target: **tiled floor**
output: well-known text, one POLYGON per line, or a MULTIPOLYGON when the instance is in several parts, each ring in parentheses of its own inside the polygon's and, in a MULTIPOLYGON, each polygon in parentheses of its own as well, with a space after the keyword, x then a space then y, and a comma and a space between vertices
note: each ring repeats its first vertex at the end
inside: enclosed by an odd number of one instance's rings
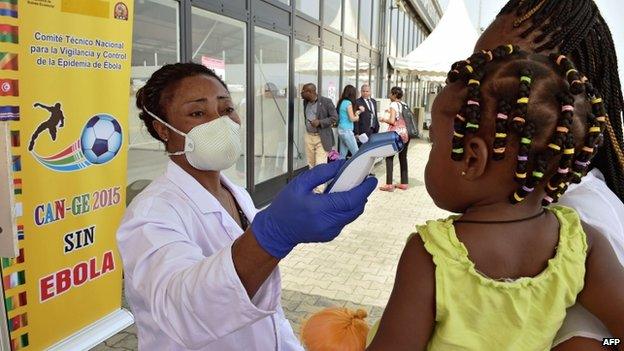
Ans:
MULTIPOLYGON (((414 226, 427 220, 445 216, 449 214, 436 208, 426 192, 424 184, 424 169, 430 147, 427 142, 411 142, 408 157, 410 176, 410 188, 406 191, 396 190, 391 193, 375 191, 369 200, 365 213, 342 232, 340 236, 331 243, 300 245, 280 264, 283 288, 282 302, 285 313, 297 334, 302 320, 316 311, 329 306, 345 306, 351 308, 365 308, 369 313, 368 319, 371 324, 380 317, 392 289, 397 262, 408 235, 414 231, 414 226)), ((131 326, 98 346, 94 350, 137 350, 136 326, 131 326)), ((373 171, 381 181, 385 181, 385 167, 381 162, 373 171)), ((395 161, 395 177, 398 177, 398 162, 395 161)))

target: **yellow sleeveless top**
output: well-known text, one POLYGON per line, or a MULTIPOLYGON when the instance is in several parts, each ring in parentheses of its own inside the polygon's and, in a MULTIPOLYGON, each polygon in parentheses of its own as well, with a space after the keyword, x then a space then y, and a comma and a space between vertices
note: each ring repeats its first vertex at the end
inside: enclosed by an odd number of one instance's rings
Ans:
MULTIPOLYGON (((576 212, 569 208, 554 206, 548 209, 557 216, 560 224, 559 243, 554 257, 549 260, 547 268, 535 277, 524 277, 509 282, 490 279, 478 272, 469 257, 467 249, 457 238, 453 224, 456 215, 444 220, 430 221, 417 228, 427 251, 432 255, 435 266, 436 302, 436 325, 426 350, 437 350, 519 351, 550 350, 552 342, 565 317, 567 308, 574 304, 577 294, 583 289, 587 248, 586 237, 576 212)), ((378 321, 369 332, 369 344, 377 330, 378 321)))

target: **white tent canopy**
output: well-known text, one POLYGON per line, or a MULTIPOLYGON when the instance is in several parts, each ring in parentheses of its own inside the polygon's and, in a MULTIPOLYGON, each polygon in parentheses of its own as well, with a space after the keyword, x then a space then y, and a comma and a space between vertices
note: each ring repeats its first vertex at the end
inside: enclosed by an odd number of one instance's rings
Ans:
POLYGON ((431 34, 414 50, 403 58, 397 58, 393 65, 396 70, 411 71, 420 75, 429 76, 445 76, 450 69, 452 63, 465 59, 471 55, 479 35, 471 21, 463 0, 450 0, 447 8, 442 18, 431 34))

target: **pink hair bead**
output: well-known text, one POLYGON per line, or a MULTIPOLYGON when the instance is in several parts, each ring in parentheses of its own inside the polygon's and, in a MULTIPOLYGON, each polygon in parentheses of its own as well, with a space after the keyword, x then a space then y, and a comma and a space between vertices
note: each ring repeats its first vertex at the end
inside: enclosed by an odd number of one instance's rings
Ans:
POLYGON ((469 105, 475 105, 479 106, 480 105, 479 102, 472 100, 468 100, 467 103, 469 105))
POLYGON ((563 106, 562 107, 562 112, 566 112, 567 111, 572 112, 574 111, 574 107, 570 105, 565 105, 563 106))
POLYGON ((508 115, 500 113, 498 113, 497 116, 497 118, 504 120, 507 120, 508 119, 508 115))
POLYGON ((528 156, 518 156, 518 161, 528 161, 528 156))
POLYGON ((569 168, 561 169, 563 168, 558 168, 558 173, 563 174, 567 174, 569 172, 569 168))

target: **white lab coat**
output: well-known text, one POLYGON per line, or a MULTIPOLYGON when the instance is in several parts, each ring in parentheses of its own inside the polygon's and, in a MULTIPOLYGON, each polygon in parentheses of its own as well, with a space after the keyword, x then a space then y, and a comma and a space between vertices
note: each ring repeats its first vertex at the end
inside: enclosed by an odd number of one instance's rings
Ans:
MULTIPOLYGON (((156 179, 140 194, 136 197, 128 208, 117 233, 117 240, 125 271, 125 293, 137 323, 139 350, 149 350, 280 351, 303 350, 284 315, 280 302, 281 286, 279 268, 274 271, 250 300, 235 270, 231 254, 231 243, 244 232, 216 199, 192 177, 171 160, 164 175, 156 179)), ((253 219, 257 211, 248 193, 222 175, 221 181, 232 193, 249 220, 253 219)))
MULTIPOLYGON (((571 207, 575 209, 584 223, 594 228, 608 239, 620 262, 624 267, 624 205, 619 199, 606 185, 603 174, 597 169, 592 169, 582 180, 579 185, 571 185, 559 202, 563 205, 571 207)), ((600 341, 604 338, 611 337, 608 331, 601 321, 589 312, 581 305, 577 303, 568 309, 565 320, 556 337, 553 346, 557 345, 576 336, 596 339, 600 341)))

